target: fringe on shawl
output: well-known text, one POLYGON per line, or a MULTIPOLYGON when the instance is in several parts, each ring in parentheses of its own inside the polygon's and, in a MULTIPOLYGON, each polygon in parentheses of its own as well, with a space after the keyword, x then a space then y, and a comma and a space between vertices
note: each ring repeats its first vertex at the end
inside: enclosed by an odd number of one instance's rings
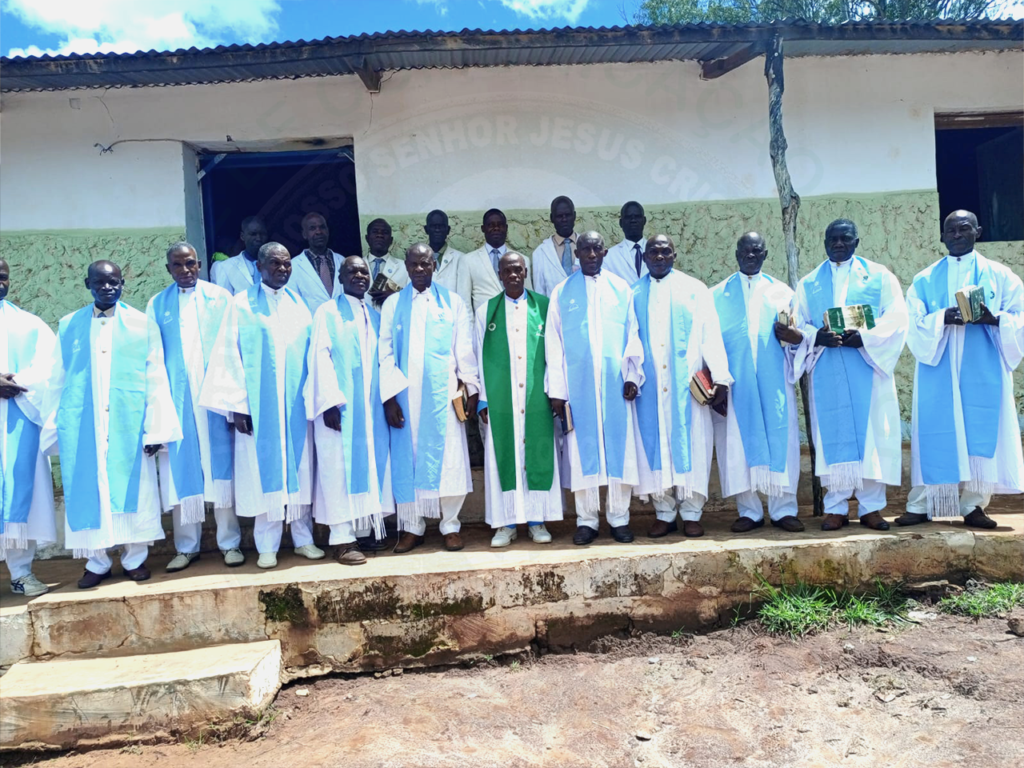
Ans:
POLYGON ((11 523, 9 522, 4 524, 4 531, 0 536, 0 561, 6 560, 7 553, 7 549, 23 550, 27 548, 28 544, 28 523, 11 523))
POLYGON ((781 497, 787 488, 783 483, 784 473, 772 472, 768 465, 762 465, 749 468, 751 489, 763 493, 769 497, 776 498, 781 497))
POLYGON ((441 515, 439 494, 435 491, 427 491, 416 489, 416 498, 414 502, 397 503, 397 513, 401 530, 405 531, 416 525, 419 518, 439 519, 441 515))
POLYGON ((822 481, 830 491, 862 490, 863 486, 862 466, 860 461, 833 464, 828 466, 828 478, 822 477, 822 481))
POLYGON ((964 490, 975 493, 986 495, 991 494, 995 486, 993 481, 986 479, 994 468, 995 460, 987 458, 974 456, 969 456, 969 464, 971 479, 964 484, 964 490))
POLYGON ((204 522, 206 515, 205 500, 204 495, 200 494, 181 499, 179 501, 181 509, 181 523, 188 525, 204 522))
POLYGON ((502 492, 502 505, 500 510, 492 510, 492 518, 489 524, 493 527, 509 526, 521 523, 541 523, 553 520, 561 520, 563 516, 561 498, 561 494, 553 494, 548 491, 526 491, 523 514, 519 516, 516 504, 516 490, 502 492))
POLYGON ((215 509, 222 509, 234 507, 233 488, 233 480, 214 480, 213 495, 212 501, 215 509))
POLYGON ((945 519, 960 517, 959 484, 954 483, 927 486, 927 504, 932 519, 945 519))

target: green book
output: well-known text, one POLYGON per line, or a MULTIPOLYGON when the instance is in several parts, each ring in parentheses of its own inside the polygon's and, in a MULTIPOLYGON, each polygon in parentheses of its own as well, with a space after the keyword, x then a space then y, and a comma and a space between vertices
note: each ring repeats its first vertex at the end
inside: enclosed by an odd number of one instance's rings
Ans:
POLYGON ((873 309, 871 305, 853 305, 849 306, 831 308, 824 313, 824 326, 829 330, 840 335, 847 330, 871 329, 875 327, 875 320, 873 314, 873 309))
POLYGON ((984 299, 984 288, 972 285, 963 288, 956 292, 955 297, 963 319, 967 323, 973 322, 982 316, 983 312, 982 307, 984 299))

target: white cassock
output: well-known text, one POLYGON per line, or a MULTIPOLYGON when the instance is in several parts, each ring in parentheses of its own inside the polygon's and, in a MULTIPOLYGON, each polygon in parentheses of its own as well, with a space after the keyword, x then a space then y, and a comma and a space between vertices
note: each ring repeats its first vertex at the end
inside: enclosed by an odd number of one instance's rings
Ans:
MULTIPOLYGON (((623 475, 622 479, 609 478, 604 448, 603 385, 602 367, 603 333, 601 297, 604 292, 598 290, 599 282, 617 281, 621 290, 630 291, 623 281, 602 271, 595 276, 586 276, 588 322, 598 420, 599 473, 588 477, 583 475, 576 429, 562 438, 562 481, 574 492, 577 525, 598 529, 599 497, 597 489, 607 486, 606 517, 611 528, 628 525, 630 500, 633 488, 638 482, 633 403, 627 403, 623 475)), ((549 398, 569 401, 569 376, 563 334, 563 319, 558 299, 565 284, 564 279, 551 292, 545 335, 547 368, 545 387, 549 398)), ((638 335, 638 324, 631 297, 626 320, 627 341, 624 346, 621 368, 624 383, 642 384, 642 350, 638 335)), ((574 421, 578 421, 577 411, 570 404, 574 421)))
MULTIPOLYGON (((525 423, 527 368, 527 302, 525 292, 518 302, 505 296, 505 313, 513 400, 513 428, 516 465, 519 470, 511 511, 506 504, 506 495, 502 489, 490 425, 482 425, 485 453, 485 507, 486 521, 491 527, 558 520, 563 519, 562 492, 559 476, 557 437, 553 437, 554 446, 552 486, 545 491, 530 491, 527 479, 525 455, 527 451, 525 423)), ((484 364, 483 343, 487 328, 487 303, 477 309, 475 319, 475 346, 480 376, 480 403, 487 403, 487 371, 484 364)))
MULTIPOLYGON (((403 429, 411 429, 414 462, 419 451, 430 448, 418 445, 418 438, 423 386, 425 337, 431 326, 430 318, 439 310, 430 289, 422 292, 413 291, 409 333, 408 375, 403 374, 395 357, 393 342, 393 324, 400 294, 391 295, 384 303, 381 314, 379 348, 381 400, 383 404, 408 388, 408 408, 403 429)), ((466 495, 473 489, 465 424, 458 421, 453 406, 448 406, 439 490, 441 522, 439 530, 442 535, 459 532, 461 526, 458 516, 466 495)), ((470 395, 479 393, 479 381, 473 345, 473 332, 466 306, 457 293, 449 293, 453 321, 452 340, 449 356, 448 390, 451 397, 455 396, 458 380, 463 381, 470 395)), ((400 520, 403 530, 422 536, 426 528, 426 519, 420 515, 416 520, 400 520)), ((399 472, 412 473, 413 467, 395 466, 393 454, 391 472, 393 479, 399 472)))
POLYGON ((216 262, 210 267, 210 281, 228 291, 232 296, 248 289, 258 278, 259 274, 255 259, 251 260, 246 258, 246 251, 222 261, 216 262))
POLYGON ((691 377, 707 365, 714 383, 729 386, 732 382, 712 294, 704 283, 674 268, 661 280, 651 278, 647 317, 640 321, 647 323, 654 380, 645 381, 639 397, 657 396, 661 471, 651 471, 637 423, 637 460, 639 479, 636 495, 651 497, 658 519, 671 524, 678 516, 684 521, 699 521, 707 498, 714 440, 711 406, 700 406, 693 400, 688 387, 691 377), (692 322, 686 348, 686 391, 676 392, 672 367, 678 360, 678 350, 672 348, 672 325, 670 314, 673 300, 684 304, 690 311, 692 322), (673 401, 678 398, 690 398, 690 472, 678 471, 674 465, 671 440, 673 401))
POLYGON ((614 274, 624 280, 627 284, 632 285, 649 272, 647 266, 643 259, 643 254, 646 247, 646 238, 642 238, 638 241, 632 241, 625 239, 619 243, 609 248, 602 264, 602 270, 614 274), (639 274, 637 270, 638 254, 640 267, 639 274))
MULTIPOLYGON (((494 266, 508 250, 506 243, 494 249, 486 243, 482 246, 463 255, 459 262, 454 289, 465 302, 471 313, 475 314, 479 308, 486 305, 489 300, 504 291, 494 266)), ((527 261, 527 277, 523 287, 528 290, 533 290, 532 273, 529 261, 527 261)))
POLYGON ((306 303, 312 316, 321 305, 343 294, 343 288, 337 277, 344 257, 328 249, 324 256, 326 268, 330 270, 330 293, 326 288, 322 278, 314 266, 313 261, 315 256, 307 249, 292 259, 293 271, 288 283, 289 289, 298 294, 306 303))
MULTIPOLYGON (((1013 373, 1024 356, 1024 286, 1020 277, 1006 266, 987 260, 992 273, 994 297, 986 297, 985 302, 990 311, 999 318, 999 326, 993 329, 1000 358, 1000 366, 990 374, 1001 378, 1001 402, 995 455, 990 459, 968 455, 963 409, 959 405, 960 379, 966 328, 944 324, 945 306, 927 307, 918 294, 915 281, 907 291, 907 307, 911 318, 907 344, 921 365, 938 365, 948 345, 955 401, 953 412, 957 435, 961 483, 959 509, 962 516, 971 513, 976 507, 987 508, 992 494, 1014 494, 1024 492, 1024 459, 1022 453, 1020 425, 1013 394, 1013 373)), ((933 515, 921 469, 921 443, 918 432, 919 422, 918 386, 915 378, 912 425, 911 489, 906 511, 916 514, 933 515)), ((960 258, 946 256, 948 297, 952 297, 958 289, 971 284, 977 252, 973 251, 960 258)))
MULTIPOLYGON (((286 517, 295 549, 314 542, 310 512, 313 485, 312 464, 312 427, 307 432, 301 458, 297 470, 299 492, 263 492, 255 436, 243 434, 236 428, 234 443, 234 479, 236 515, 254 518, 254 539, 259 554, 278 553, 286 517)), ((200 398, 201 405, 231 418, 232 413, 252 415, 239 339, 239 313, 248 310, 249 294, 244 292, 235 297, 233 307, 228 311, 210 363, 200 398)), ((271 316, 267 323, 273 339, 275 361, 286 360, 288 345, 297 334, 306 333, 313 320, 305 303, 287 288, 273 289, 264 284, 262 288, 271 316)), ((282 477, 288 477, 284 398, 286 365, 277 364, 275 368, 281 447, 282 477)))
MULTIPOLYGON (((0 373, 13 373, 16 384, 29 390, 12 399, 37 432, 45 420, 45 397, 48 374, 56 339, 54 333, 40 318, 11 304, 5 299, 0 299, 0 373), (9 351, 19 345, 19 341, 34 345, 31 362, 14 367, 9 351), (34 342, 28 339, 30 335, 34 336, 34 342)), ((29 575, 37 544, 56 541, 52 479, 50 460, 37 449, 27 521, 23 523, 9 522, 9 510, 2 510, 5 520, 0 538, 0 560, 6 560, 13 581, 29 575)), ((11 401, 0 397, 0 472, 7 472, 9 462, 14 462, 14 443, 8 432, 8 415, 11 401)))
MULTIPOLYGON (((108 573, 112 564, 107 549, 123 546, 121 565, 126 570, 134 570, 145 562, 149 544, 165 537, 161 519, 161 505, 155 456, 142 455, 138 494, 137 511, 129 514, 112 506, 106 460, 109 425, 111 365, 119 350, 113 347, 114 313, 124 311, 142 314, 120 302, 104 313, 94 307, 90 330, 92 406, 95 429, 95 446, 98 463, 100 525, 99 529, 74 531, 69 523, 74 499, 66 498, 65 545, 76 558, 87 557, 86 569, 96 574, 108 573)), ((143 446, 162 445, 180 440, 182 435, 169 388, 158 326, 147 318, 149 345, 145 367, 146 399, 143 433, 143 446)), ((50 456, 58 452, 57 417, 66 375, 61 346, 59 342, 54 347, 47 396, 49 416, 41 435, 41 449, 50 456)))
MULTIPOLYGON (((859 517, 881 510, 886 506, 886 485, 900 486, 902 479, 902 432, 894 372, 905 342, 908 324, 907 307, 897 278, 881 264, 871 263, 872 271, 882 271, 880 306, 874 329, 860 331, 864 346, 858 350, 873 372, 869 418, 860 470, 861 487, 856 489, 834 490, 829 485, 829 466, 825 457, 815 401, 814 376, 809 374, 809 398, 816 450, 815 471, 828 488, 824 500, 824 514, 848 515, 848 500, 856 493, 859 517)), ((822 317, 811 318, 807 294, 809 275, 799 282, 796 293, 796 324, 809 342, 797 348, 793 363, 796 379, 805 373, 812 374, 816 363, 827 348, 813 345, 822 317)), ((843 263, 828 262, 833 286, 832 307, 845 307, 853 271, 856 280, 862 268, 857 262, 860 257, 853 255, 843 263)))
POLYGON ((575 255, 576 249, 577 235, 574 231, 567 239, 555 234, 546 239, 534 250, 530 260, 531 276, 535 292, 551 297, 556 286, 564 280, 572 273, 579 270, 579 263, 575 255), (572 251, 571 260, 572 265, 568 274, 563 266, 562 261, 566 239, 570 242, 570 247, 572 251))
MULTIPOLYGON (((729 389, 727 414, 724 418, 712 410, 719 475, 723 497, 735 496, 740 516, 758 521, 764 518, 763 506, 751 482, 751 475, 733 402, 734 392, 729 389)), ((785 355, 784 359, 786 403, 789 428, 786 464, 785 470, 778 479, 783 489, 781 495, 768 497, 768 512, 772 520, 798 515, 797 490, 800 474, 800 441, 793 361, 798 347, 813 344, 813 339, 805 336, 801 346, 781 342, 785 355)), ((738 272, 746 308, 747 328, 755 372, 758 365, 758 336, 763 311, 767 311, 777 316, 779 311, 786 310, 792 317, 795 294, 785 282, 768 278, 760 272, 750 276, 738 272)), ((713 294, 724 289, 730 277, 712 289, 713 294)))
MULTIPOLYGON (((232 480, 215 481, 212 466, 209 422, 206 409, 198 403, 206 372, 206 362, 203 349, 214 345, 220 331, 220 327, 210 327, 206 316, 204 296, 197 295, 196 288, 183 289, 177 289, 181 346, 184 356, 196 433, 198 438, 203 475, 205 500, 214 504, 218 548, 223 552, 241 547, 241 532, 233 507, 232 480)), ((199 553, 203 523, 199 522, 183 522, 181 504, 172 473, 168 450, 165 446, 158 454, 162 505, 165 512, 171 512, 176 553, 199 553)), ((153 324, 159 323, 154 306, 155 297, 147 303, 146 315, 153 324)), ((216 297, 219 286, 203 282, 203 291, 216 297)))
POLYGON ((354 501, 348 493, 346 447, 342 432, 331 429, 324 424, 323 414, 330 408, 348 406, 347 398, 340 388, 332 354, 332 339, 328 329, 329 314, 340 326, 341 320, 336 301, 326 302, 315 313, 309 355, 309 372, 306 384, 305 397, 308 418, 313 421, 317 463, 312 511, 315 522, 330 526, 330 545, 353 543, 356 538, 370 536, 373 527, 371 517, 378 516, 378 537, 384 538, 379 521, 381 515, 393 514, 394 506, 390 485, 390 466, 377 467, 373 412, 382 408, 379 395, 372 387, 373 373, 377 358, 378 334, 373 326, 370 313, 377 312, 363 300, 344 294, 342 300, 349 302, 354 318, 352 325, 358 334, 363 387, 369 492, 354 501), (381 472, 384 476, 383 489, 379 490, 381 472))

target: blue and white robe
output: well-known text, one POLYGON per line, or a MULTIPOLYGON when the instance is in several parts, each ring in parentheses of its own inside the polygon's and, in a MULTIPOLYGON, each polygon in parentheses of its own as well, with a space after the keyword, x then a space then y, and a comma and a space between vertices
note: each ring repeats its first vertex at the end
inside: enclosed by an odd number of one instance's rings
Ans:
POLYGON ((638 484, 634 405, 622 397, 623 384, 627 382, 644 385, 643 352, 638 334, 638 324, 631 289, 622 279, 603 271, 593 278, 578 271, 554 287, 551 293, 545 330, 546 362, 545 390, 550 398, 566 400, 571 408, 575 429, 563 438, 562 482, 574 492, 585 492, 584 506, 595 513, 599 507, 599 488, 608 487, 606 514, 617 518, 628 511, 632 490, 638 484), (579 336, 584 330, 589 341, 589 354, 593 369, 574 375, 572 362, 579 336), (610 440, 607 433, 612 418, 620 434, 610 440), (585 300, 570 296, 567 291, 578 293, 585 290, 585 300), (592 393, 593 403, 584 403, 583 392, 592 393), (581 449, 581 441, 593 444, 597 450, 581 449), (616 335, 605 343, 606 332, 616 335), (622 409, 618 414, 608 412, 609 408, 622 409), (609 448, 613 453, 611 462, 607 461, 609 448))
POLYGON ((266 515, 269 522, 292 522, 309 513, 312 500, 313 482, 312 427, 306 419, 302 396, 307 374, 306 366, 312 318, 304 301, 288 288, 272 289, 261 282, 234 296, 217 341, 200 396, 200 405, 230 418, 232 412, 253 416, 253 436, 234 432, 234 465, 235 513, 242 518, 266 515), (260 394, 258 389, 264 384, 275 388, 260 394))
POLYGON ((119 301, 105 316, 91 305, 61 319, 52 359, 47 396, 49 417, 41 434, 41 449, 49 455, 60 453, 65 502, 65 546, 78 558, 90 557, 103 550, 129 543, 149 543, 164 538, 155 457, 145 456, 143 446, 172 443, 182 438, 167 379, 158 329, 143 313, 119 301), (142 391, 141 434, 127 433, 124 405, 142 391), (87 422, 86 409, 91 410, 92 434, 78 427, 87 422), (95 476, 71 468, 95 464, 95 476), (87 366, 88 375, 76 375, 87 366))
MULTIPOLYGON (((772 496, 796 493, 800 474, 800 445, 793 359, 799 347, 813 343, 813 338, 805 337, 801 345, 782 344, 774 335, 774 324, 781 310, 793 313, 794 293, 786 283, 761 273, 751 277, 737 272, 713 288, 723 340, 749 345, 752 373, 759 373, 759 352, 763 349, 774 354, 777 346, 781 357, 777 379, 769 383, 775 390, 775 398, 762 396, 758 400, 762 412, 769 411, 768 418, 761 417, 766 427, 773 422, 771 408, 785 412, 778 421, 788 426, 786 440, 780 440, 781 456, 771 455, 772 460, 782 460, 774 467, 763 462, 754 473, 744 445, 744 432, 736 405, 738 383, 729 389, 727 417, 712 412, 719 475, 723 496, 727 497, 753 490, 772 496), (720 311, 739 298, 736 309, 745 304, 745 314, 720 311)), ((739 370, 746 370, 746 363, 733 362, 732 343, 726 342, 726 350, 734 380, 740 376, 739 370)), ((753 377, 751 394, 758 393, 757 379, 753 377)), ((744 352, 738 348, 735 354, 744 352)))
MULTIPOLYGON (((198 443, 198 466, 182 457, 172 460, 169 446, 159 452, 160 486, 164 511, 171 511, 175 506, 182 505, 181 520, 185 524, 202 522, 205 518, 205 502, 212 503, 217 509, 230 508, 233 504, 231 472, 232 432, 228 430, 224 417, 210 412, 199 404, 199 396, 215 343, 232 298, 226 290, 214 284, 200 280, 194 288, 182 289, 173 284, 148 302, 146 314, 160 328, 169 380, 176 406, 188 395, 192 426, 182 425, 184 435, 193 434, 198 443), (184 472, 190 463, 199 474, 191 479, 175 478, 175 472, 184 472), (167 354, 170 348, 182 350, 177 361, 172 361, 167 354), (179 486, 193 488, 193 494, 184 494, 179 486)), ((186 409, 182 403, 179 420, 186 409)))
POLYGON ((829 490, 839 492, 862 488, 865 479, 899 487, 902 479, 902 432, 894 372, 906 339, 908 324, 907 307, 897 278, 884 266, 855 255, 839 265, 827 259, 799 282, 796 293, 797 326, 811 343, 797 349, 794 361, 795 377, 810 373, 809 397, 816 450, 815 472, 829 490), (829 308, 870 302, 875 310, 876 327, 861 331, 864 346, 858 350, 812 346, 818 330, 824 325, 823 312, 829 308), (853 357, 851 366, 862 360, 866 366, 862 382, 849 375, 826 381, 816 370, 824 355, 853 357), (820 403, 837 403, 840 395, 846 398, 843 388, 855 399, 864 398, 864 419, 851 417, 850 409, 844 407, 841 414, 846 426, 842 426, 829 417, 820 417, 820 403), (856 447, 852 452, 841 452, 829 459, 830 445, 838 438, 856 447), (823 432, 829 434, 829 441, 822 441, 823 432))
POLYGON ((990 261, 974 251, 958 259, 948 255, 917 275, 906 296, 911 320, 907 343, 917 360, 913 404, 911 486, 927 488, 926 508, 911 511, 943 517, 961 515, 957 486, 984 496, 992 493, 1009 494, 1024 492, 1024 460, 1022 456, 1020 424, 1013 393, 1013 373, 1024 356, 1024 283, 1009 267, 990 261), (981 396, 991 408, 972 417, 974 429, 987 420, 979 440, 987 446, 970 452, 964 408, 960 392, 968 333, 975 337, 971 344, 985 343, 988 348, 983 360, 974 359, 973 365, 985 367, 977 373, 989 391, 981 396), (963 287, 982 283, 986 289, 985 305, 999 318, 999 326, 956 326, 944 324, 945 308, 956 305, 954 293, 963 287), (939 372, 935 369, 947 370, 949 379, 944 382, 948 400, 922 390, 922 375, 939 372), (945 440, 942 436, 952 428, 953 440, 945 440), (931 284, 934 276, 940 284, 931 284))
POLYGON ((313 511, 314 521, 327 525, 352 523, 357 531, 374 527, 379 537, 383 537, 382 516, 394 512, 389 465, 389 432, 379 391, 378 362, 379 313, 366 302, 343 294, 334 300, 323 303, 314 315, 305 394, 306 416, 313 424, 317 458, 313 511), (342 431, 335 431, 324 424, 323 414, 333 406, 341 410, 342 431))
POLYGON ((0 399, 0 561, 5 559, 7 549, 25 549, 30 541, 43 543, 56 541, 52 479, 49 459, 42 454, 39 445, 40 428, 45 421, 44 402, 49 368, 56 336, 41 319, 0 298, 0 373, 13 373, 16 383, 29 390, 12 399, 0 399))
POLYGON ((689 387, 692 376, 707 365, 713 382, 729 386, 732 381, 711 291, 699 280, 674 269, 665 278, 656 280, 649 274, 634 284, 633 290, 643 352, 644 381, 637 402, 637 461, 639 472, 638 496, 657 496, 674 492, 678 502, 696 496, 707 499, 714 437, 710 406, 700 406, 693 400, 689 387))

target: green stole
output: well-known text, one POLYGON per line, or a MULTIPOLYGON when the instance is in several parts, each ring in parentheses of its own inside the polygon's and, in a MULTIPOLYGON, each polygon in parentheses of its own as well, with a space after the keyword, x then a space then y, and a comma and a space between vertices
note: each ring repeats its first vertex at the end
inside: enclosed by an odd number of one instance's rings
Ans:
MULTIPOLYGON (((487 324, 482 345, 482 362, 488 396, 487 405, 491 435, 502 492, 516 491, 519 471, 515 457, 514 412, 510 355, 506 325, 505 295, 504 291, 488 301, 486 313, 487 324)), ((544 326, 548 307, 548 297, 526 290, 524 297, 527 303, 527 358, 525 432, 526 448, 525 453, 527 482, 529 491, 550 491, 554 473, 554 425, 550 403, 544 389, 545 361, 544 326)))

